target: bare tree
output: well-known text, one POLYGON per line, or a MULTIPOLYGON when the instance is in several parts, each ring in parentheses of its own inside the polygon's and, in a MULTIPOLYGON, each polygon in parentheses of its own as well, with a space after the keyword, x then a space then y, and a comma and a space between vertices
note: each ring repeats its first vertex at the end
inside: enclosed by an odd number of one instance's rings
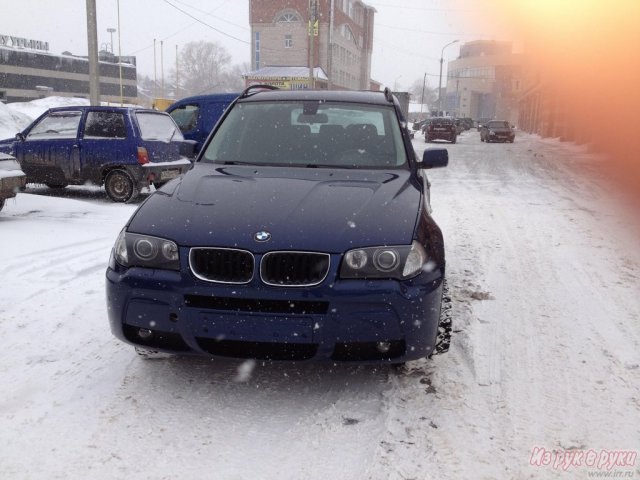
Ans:
POLYGON ((424 85, 424 99, 423 103, 429 107, 429 109, 435 108, 437 105, 437 88, 430 88, 428 78, 425 83, 424 77, 417 79, 413 82, 408 90, 411 96, 411 101, 415 103, 420 103, 422 98, 423 90, 423 83, 424 85))
MULTIPOLYGON (((237 92, 240 87, 233 84, 231 80, 236 70, 230 66, 231 57, 224 47, 214 42, 195 41, 188 43, 181 49, 178 64, 180 70, 178 78, 180 83, 178 91, 180 97, 199 94, 228 91, 228 87, 237 92)), ((175 84, 176 75, 174 71, 172 76, 175 84)))

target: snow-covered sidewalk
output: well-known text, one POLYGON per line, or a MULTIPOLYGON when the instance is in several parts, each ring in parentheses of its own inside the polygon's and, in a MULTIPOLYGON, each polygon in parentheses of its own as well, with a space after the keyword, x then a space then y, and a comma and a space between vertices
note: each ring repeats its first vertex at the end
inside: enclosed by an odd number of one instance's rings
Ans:
MULTIPOLYGON (((535 465, 541 452, 640 450, 640 253, 636 236, 627 235, 627 223, 604 198, 606 191, 573 174, 577 162, 591 161, 587 153, 521 133, 514 144, 483 144, 473 130, 460 136, 457 145, 446 144, 451 159, 449 168, 431 172, 433 214, 445 233, 449 285, 453 301, 454 335, 450 353, 410 364, 401 375, 387 368, 303 364, 289 365, 187 358, 144 362, 109 333, 104 296, 104 273, 112 244, 136 205, 112 204, 101 189, 68 188, 68 199, 41 188, 8 201, 0 217, 0 336, 4 339, 0 365, 0 478, 21 479, 190 479, 450 479, 585 478, 598 467, 535 465)), ((638 459, 634 466, 611 469, 640 475, 638 459)), ((413 141, 418 151, 426 146, 421 136, 413 141)))

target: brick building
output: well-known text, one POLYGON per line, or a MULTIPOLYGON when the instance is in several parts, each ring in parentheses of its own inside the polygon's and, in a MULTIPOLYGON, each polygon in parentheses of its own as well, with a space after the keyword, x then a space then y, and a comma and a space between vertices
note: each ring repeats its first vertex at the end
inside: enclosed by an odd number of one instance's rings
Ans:
MULTIPOLYGON (((260 76, 261 69, 268 67, 318 67, 327 76, 326 87, 330 89, 370 89, 372 84, 370 79, 373 32, 375 9, 358 0, 250 0, 251 50, 251 63, 253 71, 246 74, 247 84, 254 77, 260 76), (315 18, 316 22, 309 21, 315 18)), ((308 84, 299 81, 293 83, 299 88, 308 88, 308 84)))

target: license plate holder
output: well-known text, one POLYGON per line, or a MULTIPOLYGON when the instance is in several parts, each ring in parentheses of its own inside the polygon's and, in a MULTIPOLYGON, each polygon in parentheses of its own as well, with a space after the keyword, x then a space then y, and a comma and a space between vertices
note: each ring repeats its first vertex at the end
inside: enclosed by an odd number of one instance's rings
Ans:
POLYGON ((169 170, 163 170, 160 174, 160 179, 163 180, 167 180, 172 179, 180 175, 180 170, 176 169, 173 169, 169 170))

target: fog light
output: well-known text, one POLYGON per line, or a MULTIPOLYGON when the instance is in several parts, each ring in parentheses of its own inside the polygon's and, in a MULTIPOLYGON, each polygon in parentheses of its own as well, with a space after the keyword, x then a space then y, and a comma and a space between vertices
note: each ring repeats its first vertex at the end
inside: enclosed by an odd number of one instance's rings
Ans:
POLYGON ((151 337, 153 334, 152 330, 141 328, 138 331, 138 336, 143 339, 147 339, 151 337))
POLYGON ((389 351, 391 347, 391 343, 389 342, 377 342, 376 346, 377 350, 381 353, 386 353, 389 351))

